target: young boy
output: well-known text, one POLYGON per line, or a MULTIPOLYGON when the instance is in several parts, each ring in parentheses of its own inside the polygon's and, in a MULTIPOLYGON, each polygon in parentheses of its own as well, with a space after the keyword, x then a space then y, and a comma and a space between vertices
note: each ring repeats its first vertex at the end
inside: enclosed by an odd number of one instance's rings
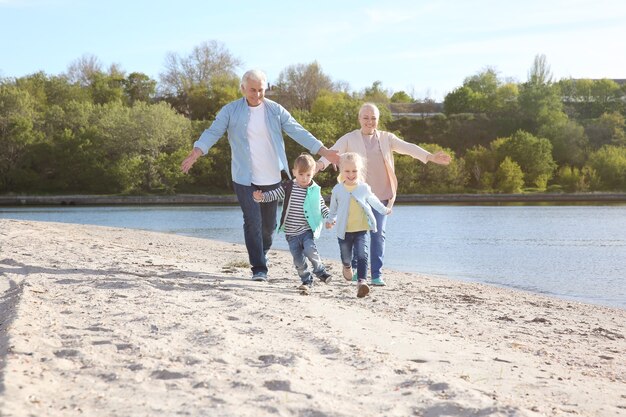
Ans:
POLYGON ((302 283, 299 290, 307 292, 313 287, 313 274, 323 282, 328 284, 331 280, 331 276, 326 270, 317 250, 314 239, 318 238, 325 220, 328 216, 329 211, 321 195, 321 188, 312 180, 315 173, 316 166, 315 161, 311 155, 303 153, 294 161, 293 173, 294 179, 283 183, 279 188, 265 192, 258 190, 253 192, 253 198, 258 202, 266 202, 284 199, 282 212, 278 228, 279 231, 284 231, 295 266, 302 283), (308 270, 307 257, 313 266, 312 275, 308 270))

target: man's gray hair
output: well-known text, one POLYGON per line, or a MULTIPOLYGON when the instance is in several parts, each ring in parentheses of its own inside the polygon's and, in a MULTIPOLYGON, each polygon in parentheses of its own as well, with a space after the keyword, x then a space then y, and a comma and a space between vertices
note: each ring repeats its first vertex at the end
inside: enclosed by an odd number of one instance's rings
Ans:
POLYGON ((243 87, 247 87, 247 82, 251 80, 254 81, 259 81, 263 84, 264 88, 267 86, 267 78, 265 74, 265 73, 260 70, 256 69, 251 69, 253 70, 248 70, 242 77, 242 81, 241 83, 243 87))

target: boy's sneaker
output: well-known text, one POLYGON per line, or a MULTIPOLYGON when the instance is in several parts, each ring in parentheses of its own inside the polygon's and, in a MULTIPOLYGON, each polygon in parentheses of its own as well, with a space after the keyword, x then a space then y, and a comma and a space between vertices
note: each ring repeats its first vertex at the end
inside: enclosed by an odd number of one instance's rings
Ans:
POLYGON ((372 278, 371 281, 371 285, 376 286, 386 286, 386 284, 382 277, 377 277, 379 278, 372 278))
POLYGON ((303 293, 307 293, 312 290, 313 285, 313 281, 311 280, 312 281, 302 283, 297 289, 303 293))
POLYGON ((332 280, 332 276, 328 272, 324 272, 318 276, 319 280, 327 284, 332 280))
POLYGON ((353 282, 357 282, 358 281, 357 272, 358 271, 354 271, 354 273, 353 273, 351 281, 353 282))
POLYGON ((370 289, 368 285, 367 284, 365 279, 362 279, 357 281, 357 298, 362 298, 369 294, 370 289))
MULTIPOLYGON (((347 282, 353 280, 353 274, 352 267, 350 266, 344 266, 343 269, 343 276, 347 282)), ((356 276, 355 273, 354 276, 356 276)))

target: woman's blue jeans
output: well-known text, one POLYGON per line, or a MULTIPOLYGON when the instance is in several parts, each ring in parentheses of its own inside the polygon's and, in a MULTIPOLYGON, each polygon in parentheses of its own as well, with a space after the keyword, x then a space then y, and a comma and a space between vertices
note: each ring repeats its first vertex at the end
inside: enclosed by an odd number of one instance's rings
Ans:
POLYGON ((360 231, 358 232, 346 232, 343 240, 339 238, 338 239, 341 261, 344 266, 348 266, 352 265, 356 270, 358 279, 366 279, 368 267, 369 245, 370 236, 368 231, 360 231))
MULTIPOLYGON (((382 268, 384 260, 385 246, 385 231, 387 219, 388 216, 382 214, 375 210, 373 210, 377 225, 377 232, 370 231, 370 250, 371 272, 371 278, 380 278, 382 275, 382 268)), ((352 267, 356 269, 357 265, 356 259, 354 256, 352 262, 352 267)), ((387 205, 389 200, 380 201, 385 205, 387 205)))
POLYGON ((233 187, 243 214, 243 226, 245 243, 249 258, 253 274, 257 272, 268 273, 267 260, 266 255, 271 247, 275 230, 277 226, 277 221, 276 217, 277 213, 278 201, 263 203, 256 202, 253 198, 253 191, 257 190, 268 191, 278 188, 280 183, 264 186, 258 186, 253 184, 250 186, 241 185, 233 182, 233 187))

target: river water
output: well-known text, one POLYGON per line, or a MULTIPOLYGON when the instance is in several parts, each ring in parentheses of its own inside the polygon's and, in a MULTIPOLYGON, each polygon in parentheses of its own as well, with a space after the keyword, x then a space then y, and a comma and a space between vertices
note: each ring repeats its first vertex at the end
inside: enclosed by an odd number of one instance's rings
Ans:
MULTIPOLYGON (((626 308, 626 205, 596 206, 475 206, 397 205, 388 220, 387 235, 386 268, 514 288, 574 300, 622 308, 626 308)), ((126 206, 104 207, 0 207, 0 218, 89 224, 159 231, 237 243, 243 243, 241 211, 235 206, 126 206)), ((333 231, 324 230, 317 246, 322 258, 339 259, 338 245, 333 231)), ((288 250, 284 236, 278 234, 273 248, 288 250)))

